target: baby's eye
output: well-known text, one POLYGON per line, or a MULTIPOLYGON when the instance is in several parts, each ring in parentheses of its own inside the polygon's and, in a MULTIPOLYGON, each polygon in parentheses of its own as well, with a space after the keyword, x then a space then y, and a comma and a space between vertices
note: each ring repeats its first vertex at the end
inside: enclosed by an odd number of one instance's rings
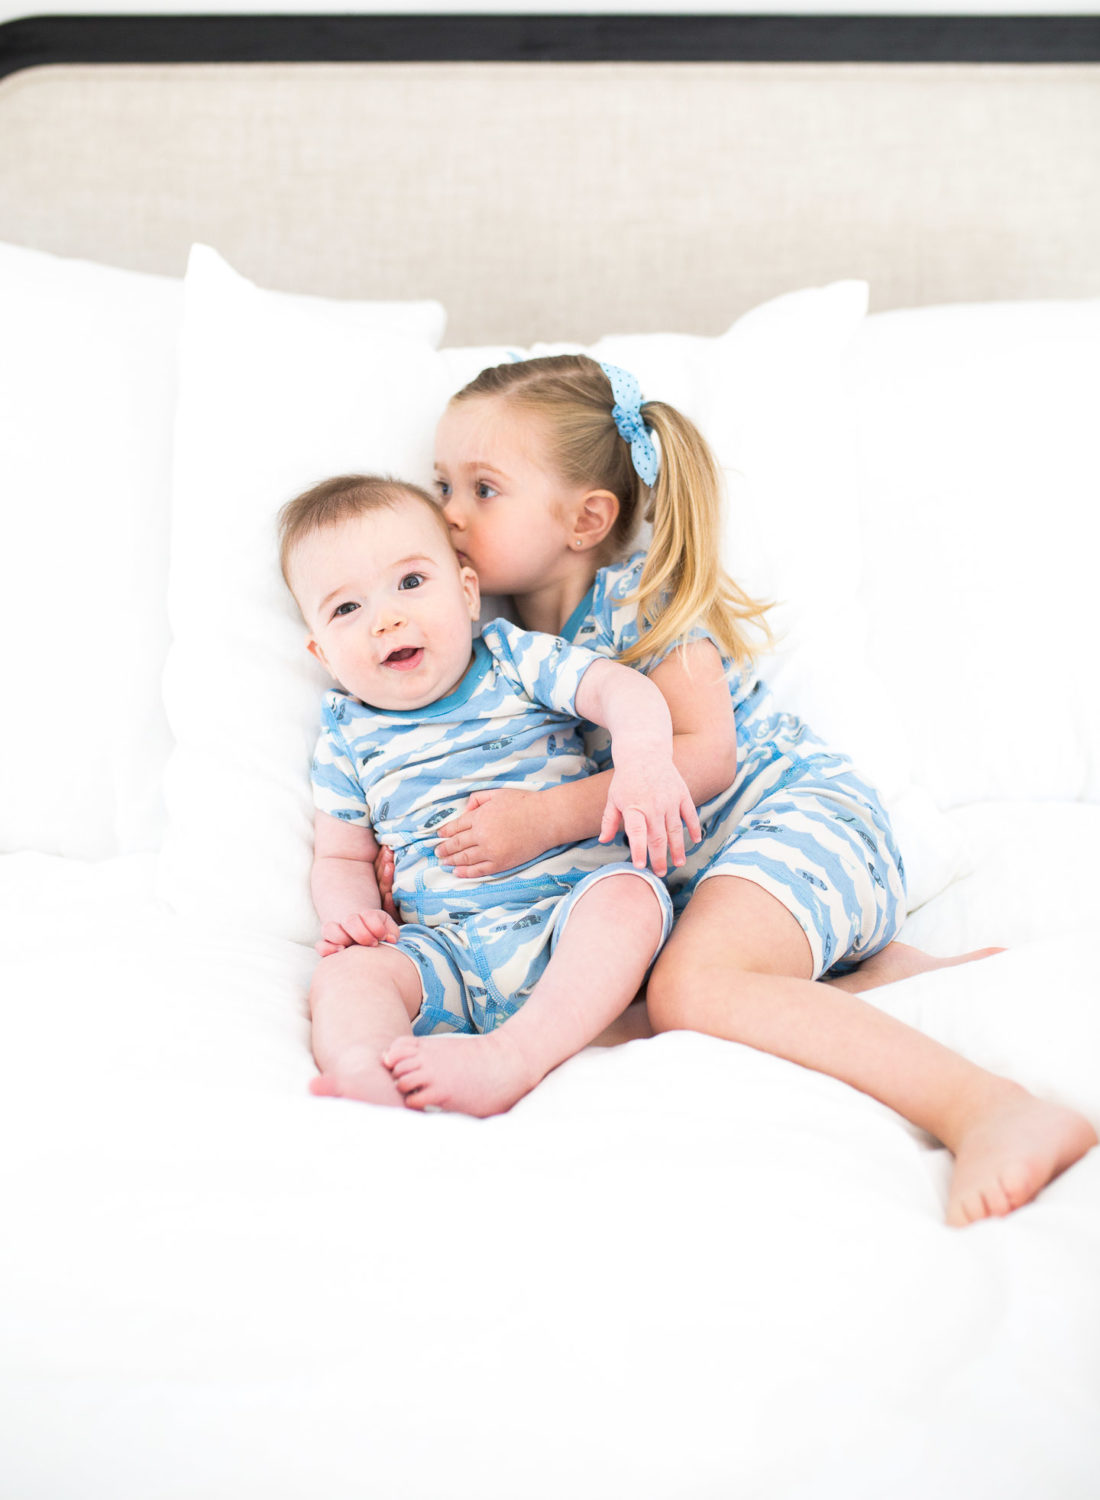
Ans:
POLYGON ((398 585, 399 590, 415 589, 421 586, 425 580, 423 574, 414 572, 403 576, 398 585))
POLYGON ((485 481, 479 481, 475 487, 475 491, 476 497, 480 500, 488 500, 495 497, 497 492, 494 487, 485 481))
POLYGON ((355 602, 349 601, 337 607, 333 613, 333 618, 340 617, 351 613, 359 607, 355 602))

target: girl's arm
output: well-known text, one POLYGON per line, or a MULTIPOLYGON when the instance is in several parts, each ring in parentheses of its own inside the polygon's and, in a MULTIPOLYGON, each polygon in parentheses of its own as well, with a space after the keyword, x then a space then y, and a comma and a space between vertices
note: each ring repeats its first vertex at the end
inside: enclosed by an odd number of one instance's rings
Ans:
POLYGON ((392 919, 380 909, 379 892, 373 863, 379 847, 369 826, 350 824, 321 811, 316 811, 314 827, 314 856, 311 874, 311 888, 314 904, 322 926, 322 937, 316 946, 322 958, 351 945, 373 946, 382 941, 397 941, 398 929, 392 919))
MULTIPOLYGON (((507 789, 475 794, 459 817, 441 828, 440 859, 468 878, 480 878, 522 864, 559 845, 577 842, 599 833, 613 772, 609 771, 541 791, 507 789)), ((673 730, 673 758, 697 806, 729 787, 736 773, 736 733, 730 694, 718 651, 709 640, 699 640, 670 655, 651 673, 649 681, 659 688, 671 714, 673 730)))

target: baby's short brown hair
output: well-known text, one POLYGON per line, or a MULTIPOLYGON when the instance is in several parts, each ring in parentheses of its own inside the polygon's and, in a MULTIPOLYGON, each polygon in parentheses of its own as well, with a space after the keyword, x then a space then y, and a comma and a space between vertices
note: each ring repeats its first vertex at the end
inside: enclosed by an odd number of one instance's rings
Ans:
POLYGON ((441 509, 427 491, 412 483, 379 476, 350 474, 336 477, 320 482, 283 506, 278 517, 281 569, 284 580, 292 591, 289 569, 294 551, 307 536, 350 519, 386 508, 393 508, 410 499, 426 506, 437 520, 450 546, 450 531, 441 509))

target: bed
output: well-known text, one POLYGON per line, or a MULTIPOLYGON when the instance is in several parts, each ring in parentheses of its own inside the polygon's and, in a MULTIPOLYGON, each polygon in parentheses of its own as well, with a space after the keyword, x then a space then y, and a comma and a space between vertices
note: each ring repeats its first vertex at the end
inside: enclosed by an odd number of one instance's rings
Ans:
POLYGON ((941 955, 1000 944, 1003 954, 875 990, 874 1003, 1100 1124, 1100 990, 1093 951, 1100 914, 1100 616, 1095 583, 1100 312, 1100 23, 1095 18, 276 17, 36 18, 0 25, 0 601, 6 638, 1 843, 0 1493, 15 1500, 360 1497, 926 1500, 927 1495, 1092 1500, 1100 1488, 1100 1152, 1095 1151, 1009 1219, 947 1229, 945 1149, 872 1099, 782 1061, 687 1032, 587 1048, 502 1118, 480 1121, 312 1098, 307 993, 313 965, 307 770, 319 685, 275 571, 272 515, 304 483, 353 465, 426 477, 434 420, 450 393, 484 365, 546 347, 593 347, 701 422, 728 475, 725 559, 749 586, 779 598, 782 640, 766 671, 783 699, 857 754, 887 796, 910 871, 907 940, 941 955), (225 731, 249 700, 264 703, 266 742, 236 759, 225 731))

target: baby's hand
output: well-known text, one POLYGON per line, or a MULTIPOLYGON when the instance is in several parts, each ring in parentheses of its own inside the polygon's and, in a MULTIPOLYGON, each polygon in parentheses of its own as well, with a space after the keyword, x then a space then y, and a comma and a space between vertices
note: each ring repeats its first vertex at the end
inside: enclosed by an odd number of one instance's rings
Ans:
POLYGON ((322 928, 322 936, 315 946, 323 958, 350 946, 376 946, 384 942, 395 943, 399 936, 399 927, 385 911, 369 909, 346 916, 339 922, 333 921, 325 923, 322 928))
POLYGON ((393 893, 395 870, 395 861, 392 849, 384 845, 380 845, 374 861, 374 867, 382 910, 388 914, 394 921, 400 923, 401 917, 393 898, 393 893))
POLYGON ((437 855, 441 864, 453 868, 459 877, 480 878, 514 868, 542 855, 553 843, 548 844, 544 825, 534 813, 539 792, 505 788, 473 793, 461 814, 441 827, 437 855))
POLYGON ((684 825, 696 843, 703 835, 694 804, 686 785, 670 758, 649 762, 644 760, 616 769, 610 785, 599 838, 601 842, 609 842, 622 826, 628 843, 633 865, 643 869, 648 861, 655 875, 664 876, 668 871, 667 853, 671 853, 673 867, 679 867, 685 862, 684 825))

